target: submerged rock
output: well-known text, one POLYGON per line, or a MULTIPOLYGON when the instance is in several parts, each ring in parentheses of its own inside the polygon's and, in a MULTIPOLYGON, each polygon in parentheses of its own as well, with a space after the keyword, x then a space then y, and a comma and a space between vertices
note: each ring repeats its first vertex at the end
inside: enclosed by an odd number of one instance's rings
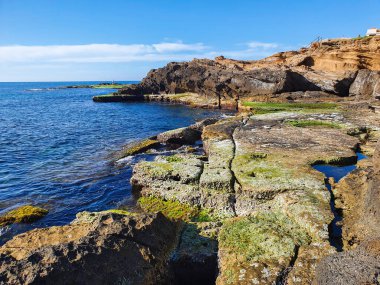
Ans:
POLYGON ((42 218, 43 217, 48 214, 48 210, 38 207, 30 205, 25 205, 27 206, 22 206, 8 212, 2 216, 0 218, 0 226, 4 226, 15 223, 31 223, 42 218))
POLYGON ((118 159, 137 154, 144 152, 150 149, 155 148, 160 145, 159 141, 156 140, 152 138, 148 138, 150 139, 146 139, 131 143, 123 147, 123 148, 118 154, 118 159))

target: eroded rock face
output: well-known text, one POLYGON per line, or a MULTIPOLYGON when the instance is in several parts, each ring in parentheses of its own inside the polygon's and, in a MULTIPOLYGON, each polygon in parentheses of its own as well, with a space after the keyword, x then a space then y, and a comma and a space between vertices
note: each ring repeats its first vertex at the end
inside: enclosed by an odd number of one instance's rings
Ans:
POLYGON ((359 70, 357 75, 354 81, 349 90, 350 96, 355 96, 359 100, 380 99, 380 71, 363 70, 359 70))
POLYGON ((33 230, 15 237, 0 248, 0 284, 166 284, 167 278, 167 264, 168 256, 175 244, 177 225, 165 218, 162 214, 130 216, 111 213, 93 214, 89 219, 88 215, 83 215, 71 225, 33 230))
POLYGON ((155 70, 150 71, 140 84, 129 87, 120 91, 121 94, 128 94, 135 95, 157 93, 163 92, 172 94, 176 93, 193 92, 201 95, 218 96, 222 98, 231 98, 256 94, 269 94, 296 91, 319 90, 319 88, 299 74, 288 69, 274 69, 264 68, 257 70, 243 70, 227 68, 223 65, 215 61, 203 59, 205 60, 194 60, 190 62, 178 63, 170 63, 165 67, 155 70))
POLYGON ((218 272, 218 248, 216 239, 206 235, 203 228, 215 228, 215 224, 205 222, 207 223, 189 223, 185 225, 179 238, 178 246, 170 260, 170 267, 173 277, 172 284, 185 285, 197 284, 202 285, 215 284, 218 272))
POLYGON ((380 70, 380 37, 366 37, 362 39, 332 39, 313 43, 309 48, 302 48, 298 51, 284 52, 279 53, 262 60, 256 61, 251 61, 250 64, 245 64, 245 68, 251 68, 254 66, 260 66, 264 67, 270 65, 277 65, 278 66, 285 65, 293 67, 296 66, 304 66, 309 67, 315 70, 320 70, 330 72, 335 72, 356 71, 361 69, 376 70, 380 70))
MULTIPOLYGON (((130 86, 120 91, 118 95, 121 100, 125 94, 142 97, 146 94, 174 94, 191 92, 193 97, 202 97, 205 104, 227 108, 237 106, 236 100, 247 97, 302 91, 322 91, 341 96, 355 95, 360 100, 367 97, 378 99, 379 95, 378 72, 380 68, 380 42, 379 37, 370 37, 365 39, 349 40, 328 40, 315 43, 308 48, 303 48, 298 51, 282 52, 258 61, 240 61, 218 57, 214 60, 198 59, 189 62, 179 63, 173 62, 162 68, 150 71, 140 84, 130 86), (208 98, 215 98, 210 102, 208 98)), ((190 102, 195 100, 186 100, 190 102)))

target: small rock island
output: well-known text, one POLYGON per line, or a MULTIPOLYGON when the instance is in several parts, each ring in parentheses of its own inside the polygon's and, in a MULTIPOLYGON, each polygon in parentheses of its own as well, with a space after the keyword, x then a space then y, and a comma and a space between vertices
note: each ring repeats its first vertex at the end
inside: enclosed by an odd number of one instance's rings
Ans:
POLYGON ((0 284, 219 284, 286 284, 293 285, 316 284, 321 285, 380 284, 380 141, 380 36, 368 36, 361 38, 318 41, 297 51, 282 52, 258 61, 242 61, 218 57, 214 60, 202 59, 179 63, 173 62, 162 68, 151 70, 140 83, 124 87, 112 94, 93 97, 94 102, 117 102, 152 101, 185 104, 193 107, 238 110, 234 115, 219 119, 209 118, 187 127, 166 132, 126 146, 118 155, 118 159, 164 147, 181 149, 174 155, 157 155, 153 161, 140 161, 134 167, 131 182, 138 209, 118 209, 94 213, 82 212, 68 225, 37 229, 18 235, 0 247, 0 284), (339 180, 330 175, 317 170, 319 165, 335 167, 356 166, 354 170, 339 180), (201 141, 202 153, 195 152, 193 146, 201 141))

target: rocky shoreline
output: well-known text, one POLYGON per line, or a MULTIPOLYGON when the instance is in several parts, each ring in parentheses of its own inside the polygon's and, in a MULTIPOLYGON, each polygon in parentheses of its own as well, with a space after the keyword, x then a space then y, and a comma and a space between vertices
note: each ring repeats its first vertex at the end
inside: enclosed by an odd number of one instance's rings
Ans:
POLYGON ((153 161, 140 161, 134 167, 131 182, 139 210, 113 210, 97 213, 81 212, 70 225, 33 230, 15 237, 0 248, 0 284, 174 284, 380 284, 379 198, 380 118, 380 37, 369 37, 357 40, 337 40, 320 42, 300 51, 281 53, 260 61, 242 62, 219 57, 215 60, 196 60, 185 63, 171 63, 161 69, 151 71, 141 83, 122 89, 113 95, 94 97, 95 102, 161 101, 186 104, 194 107, 236 109, 241 111, 234 116, 222 119, 207 119, 185 128, 169 131, 125 147, 118 155, 118 159, 164 147, 179 150, 175 155, 157 155, 153 161), (341 166, 356 165, 358 149, 369 157, 357 163, 358 168, 339 181, 334 181, 312 167, 321 164, 341 166), (331 202, 342 217, 343 251, 334 244, 331 228, 334 218, 331 202), (194 152, 194 143, 202 141, 203 153, 194 152), (325 187, 328 178, 332 193, 325 187))

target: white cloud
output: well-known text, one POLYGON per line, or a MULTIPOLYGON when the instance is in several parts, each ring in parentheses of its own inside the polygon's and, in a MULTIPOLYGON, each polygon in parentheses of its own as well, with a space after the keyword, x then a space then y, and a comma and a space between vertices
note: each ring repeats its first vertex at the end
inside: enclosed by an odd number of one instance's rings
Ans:
MULTIPOLYGON (((288 46, 276 43, 268 43, 262 42, 252 41, 245 44, 244 45, 245 48, 233 50, 227 50, 218 53, 221 55, 223 55, 229 58, 247 60, 255 60, 264 58, 272 55, 279 52, 284 51, 295 49, 298 49, 299 47, 288 46)), ((213 50, 210 54, 217 55, 213 50)))
POLYGON ((243 45, 237 45, 236 49, 221 50, 210 47, 202 43, 195 43, 171 42, 167 41, 162 43, 150 44, 132 44, 128 45, 112 44, 59 45, 41 46, 16 45, 10 46, 0 46, 0 81, 43 81, 48 80, 52 81, 67 80, 110 80, 124 79, 129 80, 142 78, 151 68, 159 67, 170 61, 187 61, 196 58, 212 58, 216 56, 223 55, 228 58, 246 60, 254 60, 269 56, 277 52, 292 49, 290 47, 275 43, 270 43, 251 41, 243 45))
POLYGON ((160 61, 182 59, 187 59, 195 56, 208 48, 204 45, 200 43, 192 44, 186 44, 179 42, 174 43, 162 43, 150 45, 136 44, 129 45, 109 44, 66 45, 36 46, 14 45, 16 46, 0 46, 0 63, 43 63, 66 62, 78 63, 93 62, 121 62, 144 61, 160 61))
POLYGON ((279 45, 276 43, 268 43, 252 41, 252 42, 247 43, 247 46, 251 49, 274 49, 279 48, 279 45))

